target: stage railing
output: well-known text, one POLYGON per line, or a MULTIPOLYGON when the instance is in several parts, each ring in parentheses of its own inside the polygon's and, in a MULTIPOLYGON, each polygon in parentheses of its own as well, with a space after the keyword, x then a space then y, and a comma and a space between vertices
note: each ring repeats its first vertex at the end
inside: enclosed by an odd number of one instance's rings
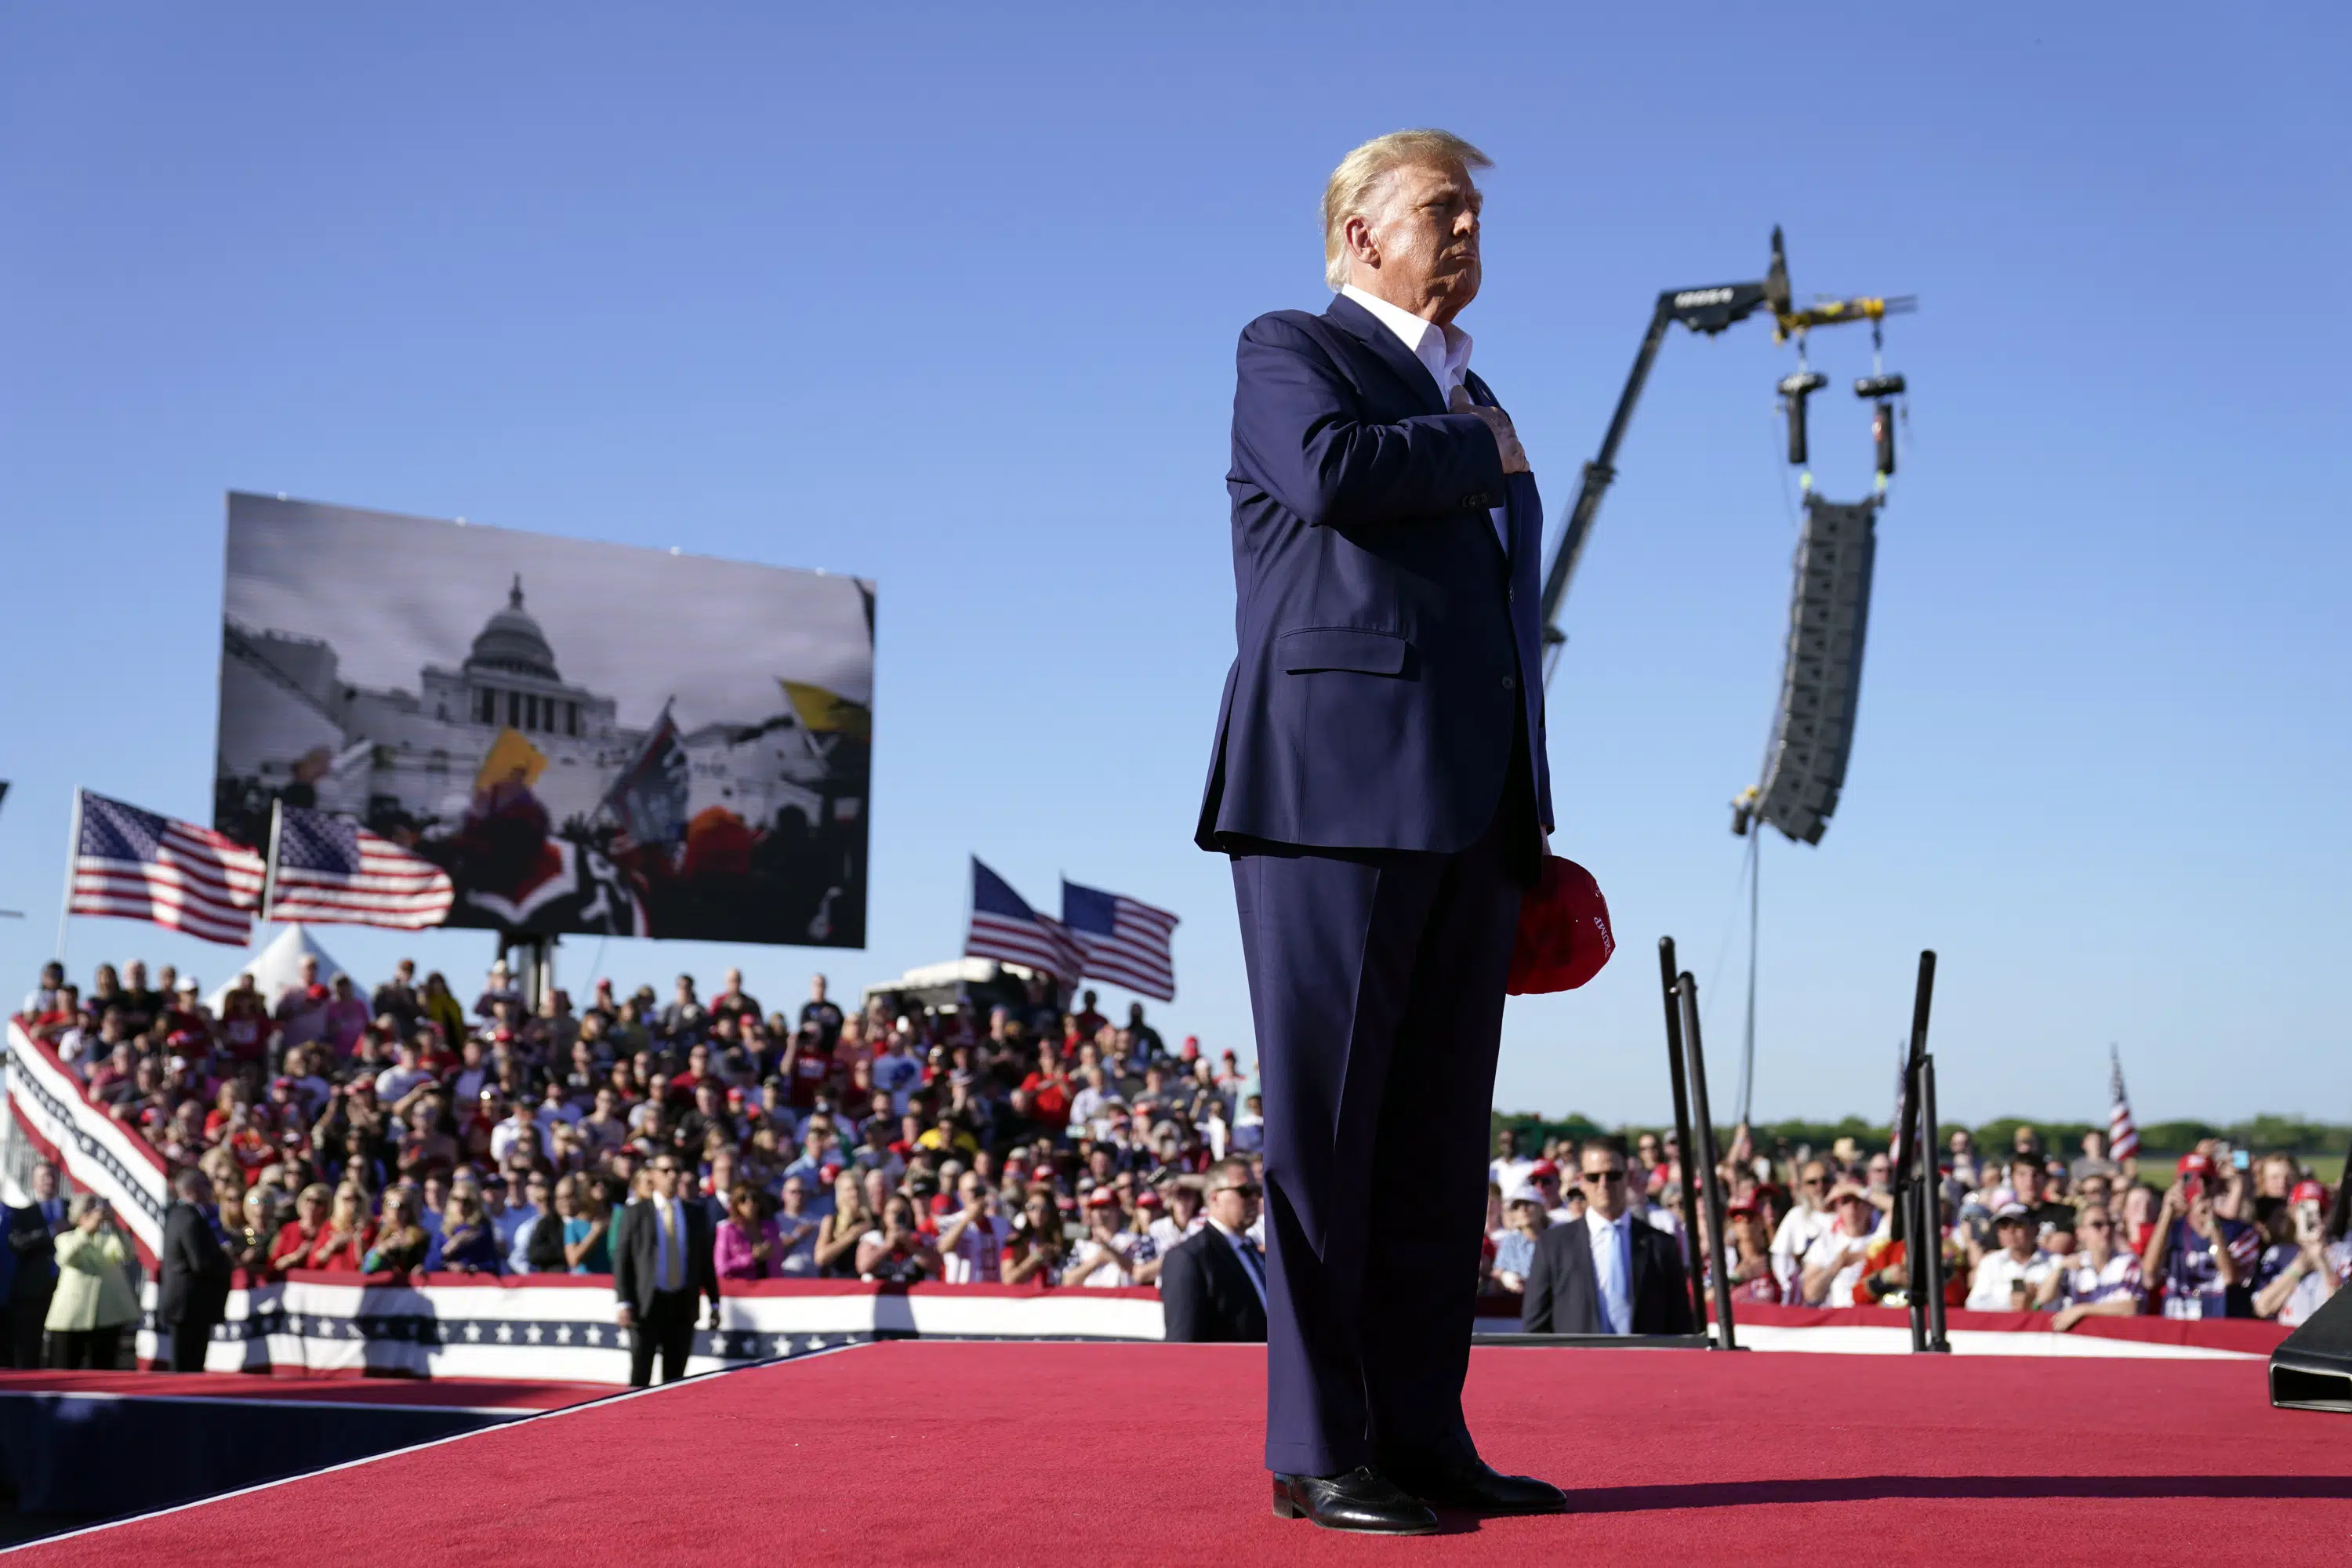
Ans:
POLYGON ((152 1267, 162 1240, 163 1217, 170 1201, 166 1161, 138 1131, 117 1121, 89 1101, 79 1081, 48 1046, 33 1038, 14 1017, 7 1024, 6 1095, 15 1131, 37 1156, 58 1164, 75 1190, 95 1192, 108 1200, 144 1267, 152 1267))
MULTIPOLYGON (((493 1277, 439 1273, 413 1279, 297 1269, 281 1280, 241 1284, 231 1292, 227 1321, 217 1328, 205 1363, 207 1371, 510 1378, 608 1383, 626 1382, 628 1336, 614 1324, 615 1299, 611 1276, 549 1274, 493 1277)), ((1156 1289, 961 1285, 890 1285, 854 1280, 812 1279, 725 1283, 717 1327, 697 1326, 688 1370, 695 1373, 882 1339, 923 1338, 1155 1341, 1163 1337, 1161 1308, 1156 1289)), ((151 1286, 136 1346, 142 1364, 161 1354, 151 1286)))

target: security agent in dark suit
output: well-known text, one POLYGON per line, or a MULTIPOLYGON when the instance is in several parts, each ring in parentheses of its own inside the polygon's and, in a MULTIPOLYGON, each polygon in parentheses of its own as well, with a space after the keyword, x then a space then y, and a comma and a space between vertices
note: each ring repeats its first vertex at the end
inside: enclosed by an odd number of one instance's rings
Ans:
POLYGON ((618 1324, 631 1332, 631 1385, 648 1386, 656 1351, 660 1352, 664 1383, 682 1378, 692 1348, 698 1297, 708 1295, 710 1327, 718 1323, 719 1291, 713 1257, 713 1231, 706 1206, 680 1194, 679 1165, 676 1155, 662 1152, 649 1163, 654 1194, 625 1209, 613 1248, 618 1324))
POLYGON ((57 1168, 45 1162, 36 1165, 31 1177, 31 1204, 5 1209, 5 1239, 12 1271, 6 1294, 8 1306, 7 1351, 13 1365, 27 1370, 41 1366, 44 1325, 58 1278, 54 1238, 67 1227, 67 1202, 60 1194, 57 1168))
POLYGON ((1486 1467, 1463 1419, 1486 1181, 1486 1160, 1505 989, 1524 889, 1536 885, 1550 822, 1538 616, 1542 502, 1510 419, 1468 364, 1470 339, 1452 323, 1480 286, 1478 151, 1442 132, 1381 137, 1343 159, 1324 196, 1327 279, 1341 291, 1322 314, 1280 310, 1251 321, 1240 337, 1228 486, 1237 596, 1236 658, 1226 683, 1195 842, 1230 856, 1263 1075, 1269 1288, 1265 1448, 1276 1513, 1338 1529, 1423 1534, 1439 1528, 1431 1504, 1486 1513, 1559 1511, 1559 1489, 1486 1467))
POLYGON ((185 1168, 173 1178, 176 1201, 166 1212, 158 1266, 157 1319, 169 1333, 169 1369, 175 1373, 202 1373, 214 1327, 225 1320, 233 1268, 217 1227, 212 1184, 202 1172, 185 1168))
POLYGON ((1627 1163, 1622 1139, 1596 1137, 1583 1147, 1581 1183, 1588 1201, 1584 1216, 1549 1227, 1538 1240, 1523 1302, 1522 1327, 1526 1331, 1594 1334, 1687 1334, 1694 1331, 1685 1274, 1677 1240, 1630 1212, 1627 1163))
POLYGON ((1245 1232, 1257 1216, 1262 1193, 1245 1161, 1228 1160, 1213 1166, 1208 1174, 1207 1225, 1167 1254, 1159 1279, 1167 1341, 1184 1342, 1263 1342, 1266 1337, 1266 1278, 1262 1253, 1245 1232))

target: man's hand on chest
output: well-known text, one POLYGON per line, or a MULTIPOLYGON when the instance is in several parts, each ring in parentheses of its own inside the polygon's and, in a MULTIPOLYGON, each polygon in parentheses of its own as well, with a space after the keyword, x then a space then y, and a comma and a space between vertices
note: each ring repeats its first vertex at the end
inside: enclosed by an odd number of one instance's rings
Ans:
POLYGON ((1453 390, 1450 400, 1453 411, 1475 414, 1486 424, 1494 435, 1506 475, 1530 472, 1530 466, 1508 415, 1501 407, 1475 405, 1465 386, 1457 385, 1453 390))

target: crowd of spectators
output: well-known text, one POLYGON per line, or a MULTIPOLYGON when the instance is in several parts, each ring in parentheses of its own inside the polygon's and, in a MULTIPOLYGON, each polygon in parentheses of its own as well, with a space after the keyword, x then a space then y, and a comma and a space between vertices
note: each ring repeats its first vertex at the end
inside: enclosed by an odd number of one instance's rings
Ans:
POLYGON ((1190 1038, 1171 1047, 1133 1004, 1124 1023, 1105 1018, 1091 990, 1065 1008, 1037 982, 1022 1003, 991 1009, 899 1007, 884 996, 845 1011, 820 974, 794 1012, 765 1008, 731 969, 713 994, 679 974, 667 999, 597 979, 582 1006, 559 989, 532 1007, 502 962, 467 998, 406 961, 369 994, 306 959, 297 980, 271 995, 243 976, 213 1010, 192 978, 135 963, 98 965, 84 990, 52 964, 20 1007, 22 1022, 79 1079, 91 1105, 148 1140, 172 1168, 204 1173, 231 1263, 257 1280, 303 1268, 358 1274, 612 1272, 619 1216, 647 1194, 656 1161, 677 1171, 680 1194, 708 1208, 718 1274, 728 1279, 805 1277, 1120 1286, 1152 1283, 1160 1253, 1200 1226, 1202 1175, 1217 1159, 1252 1154, 1263 1135, 1256 1101, 1231 1050, 1211 1058, 1190 1038))
MULTIPOLYGON (((1103 1016, 1090 990, 1065 1007, 1038 982, 1021 1002, 988 1010, 902 1005, 886 995, 845 1010, 818 975, 795 1011, 765 1008, 731 969, 709 996, 681 974, 667 999, 595 980, 583 1006, 558 989, 532 1006, 502 963, 467 998, 406 961, 369 994, 307 960, 294 983, 267 995, 246 975, 210 1008, 192 976, 100 963, 82 989, 52 964, 21 1005, 20 1020, 79 1079, 90 1104, 147 1140, 172 1168, 206 1177, 207 1218, 231 1264, 257 1280, 303 1268, 358 1275, 612 1273, 621 1218, 664 1177, 707 1212, 719 1279, 828 1278, 1105 1287, 1154 1284, 1166 1254, 1203 1226, 1204 1173, 1233 1157, 1262 1182, 1260 1105, 1233 1053, 1168 1045, 1135 1004, 1123 1023, 1103 1016)), ((2346 1205, 2290 1156, 2200 1145, 2161 1186, 2088 1137, 2079 1158, 2059 1159, 2027 1128, 1990 1158, 1958 1131, 1941 1163, 1948 1300, 1976 1310, 2050 1311, 2062 1331, 2094 1314, 2305 1319, 2352 1272, 2346 1205)), ((1735 1300, 1838 1307, 1902 1301, 1908 1281, 1888 1154, 1855 1147, 1759 1151, 1736 1129, 1721 1167, 1729 1231, 1718 1250, 1685 1217, 1675 1136, 1642 1132, 1626 1149, 1631 1213, 1725 1272, 1735 1300)), ((63 1200, 45 1170, 34 1206, 8 1217, 9 1359, 110 1358, 133 1307, 105 1281, 124 1250, 100 1203, 63 1200)), ((1586 1219, 1588 1171, 1568 1137, 1524 1149, 1507 1126, 1493 1163, 1482 1291, 1519 1293, 1547 1227, 1586 1219)))
MULTIPOLYGON (((1938 1159, 1946 1301, 1972 1310, 2050 1312, 2059 1331, 2095 1315, 2266 1319, 2292 1327, 2305 1321, 2352 1275, 2352 1208, 2342 1181, 2332 1193, 2292 1153, 2252 1154, 2210 1139, 2172 1162, 2168 1183, 2150 1182, 2137 1158, 2111 1159, 2103 1134, 2089 1131, 2074 1159, 2059 1157, 2026 1125, 2004 1152, 1982 1153, 1966 1131, 1955 1131, 1938 1159)), ((1761 1151, 1737 1128, 1717 1173, 1727 1198, 1726 1239, 1719 1251, 1705 1245, 1705 1215, 1686 1227, 1675 1136, 1642 1133, 1633 1145, 1633 1205, 1637 1216, 1682 1238, 1696 1228, 1711 1269, 1723 1269, 1735 1301, 1833 1307, 1905 1303, 1909 1288, 1907 1247, 1896 1232, 1894 1160, 1842 1138, 1832 1148, 1761 1151)), ((1528 1152, 1507 1126, 1490 1168, 1487 1289, 1522 1289, 1539 1237, 1550 1225, 1585 1221, 1589 1194, 1560 1173, 1579 1169, 1577 1142, 1558 1136, 1528 1152)))

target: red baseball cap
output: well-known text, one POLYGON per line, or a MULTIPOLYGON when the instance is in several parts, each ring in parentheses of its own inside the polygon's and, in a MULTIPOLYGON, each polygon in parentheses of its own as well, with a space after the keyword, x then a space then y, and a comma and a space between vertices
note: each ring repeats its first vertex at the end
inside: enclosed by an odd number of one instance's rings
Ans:
POLYGON ((2177 1163, 2176 1175, 2184 1178, 2190 1176, 2210 1177, 2214 1173, 2216 1167, 2210 1157, 2200 1152, 2190 1152, 2180 1157, 2177 1163))
POLYGON ((1537 886, 1523 896, 1506 989, 1511 994, 1543 994, 1576 988, 1589 982, 1605 964, 1613 952, 1614 941, 1605 899, 1590 871, 1573 862, 1556 856, 1547 858, 1537 886))
POLYGON ((1548 1159, 1537 1161, 1528 1171, 1528 1180, 1531 1182, 1545 1177, 1558 1178, 1561 1173, 1556 1163, 1548 1159))
POLYGON ((2290 1193, 2290 1202, 2296 1205, 2307 1201, 2325 1203, 2326 1196, 2326 1187, 2318 1181, 2307 1179, 2297 1184, 2290 1193))
POLYGON ((1089 1207, 1114 1205, 1118 1201, 1118 1194, 1115 1189, 1108 1185, 1096 1188, 1087 1197, 1087 1203, 1089 1207))

